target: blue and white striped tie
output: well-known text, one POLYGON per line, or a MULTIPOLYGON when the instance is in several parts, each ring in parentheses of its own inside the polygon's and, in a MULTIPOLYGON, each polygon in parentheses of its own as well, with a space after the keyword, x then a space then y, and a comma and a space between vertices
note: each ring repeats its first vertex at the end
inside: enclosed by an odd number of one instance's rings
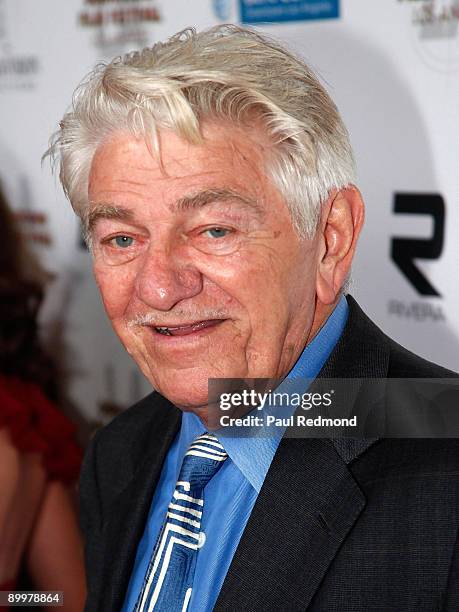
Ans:
POLYGON ((169 505, 165 521, 151 558, 140 594, 134 612, 186 612, 192 591, 193 580, 198 550, 205 542, 205 534, 200 531, 204 502, 203 492, 206 485, 216 473, 228 456, 214 435, 205 433, 194 440, 185 455, 172 500, 169 505))

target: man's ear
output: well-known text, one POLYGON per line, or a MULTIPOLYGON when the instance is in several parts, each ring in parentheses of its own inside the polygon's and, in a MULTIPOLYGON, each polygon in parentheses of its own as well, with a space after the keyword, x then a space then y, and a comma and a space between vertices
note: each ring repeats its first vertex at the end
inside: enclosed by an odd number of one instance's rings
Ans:
POLYGON ((349 187, 333 192, 323 207, 321 217, 320 230, 319 263, 317 273, 316 289, 318 299, 324 304, 332 304, 335 300, 349 273, 357 242, 364 220, 364 204, 359 190, 354 186, 349 187))

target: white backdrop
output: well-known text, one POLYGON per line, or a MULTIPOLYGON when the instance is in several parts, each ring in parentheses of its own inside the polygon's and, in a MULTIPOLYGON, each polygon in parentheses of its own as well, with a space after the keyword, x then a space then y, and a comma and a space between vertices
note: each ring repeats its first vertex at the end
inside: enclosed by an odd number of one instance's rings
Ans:
POLYGON ((106 421, 110 412, 127 406, 148 391, 148 385, 117 341, 103 312, 91 272, 89 256, 80 244, 78 223, 47 165, 39 165, 49 137, 70 101, 75 86, 97 61, 155 42, 187 26, 204 27, 223 21, 240 22, 244 17, 273 22, 256 25, 285 41, 316 69, 338 105, 351 134, 359 171, 359 184, 367 204, 367 220, 354 268, 352 292, 367 312, 388 333, 410 349, 445 366, 459 371, 459 169, 459 0, 328 0, 0 0, 0 177, 24 231, 48 269, 55 273, 43 312, 44 329, 69 377, 69 390, 75 404, 86 418, 106 421))

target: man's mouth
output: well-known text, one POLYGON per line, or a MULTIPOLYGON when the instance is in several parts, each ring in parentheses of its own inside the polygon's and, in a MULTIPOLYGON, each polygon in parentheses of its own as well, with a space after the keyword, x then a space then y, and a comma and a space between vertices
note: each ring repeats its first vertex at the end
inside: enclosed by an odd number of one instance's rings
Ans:
POLYGON ((162 335, 171 336, 182 336, 187 335, 198 332, 207 328, 214 327, 224 321, 224 319, 213 319, 211 320, 207 320, 199 321, 187 324, 172 326, 155 326, 154 328, 156 332, 162 335))

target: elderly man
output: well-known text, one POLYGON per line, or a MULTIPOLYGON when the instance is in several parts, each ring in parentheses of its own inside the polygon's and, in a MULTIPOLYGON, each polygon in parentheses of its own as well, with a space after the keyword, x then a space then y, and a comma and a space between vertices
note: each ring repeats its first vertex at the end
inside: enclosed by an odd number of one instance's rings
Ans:
POLYGON ((85 533, 89 590, 88 611, 248 611, 426 611, 459 609, 458 495, 459 445, 455 440, 295 439, 285 436, 226 437, 208 427, 208 381, 213 378, 440 377, 452 374, 409 353, 384 335, 343 292, 364 218, 363 201, 354 184, 353 161, 348 135, 334 104, 305 63, 265 36, 234 26, 221 26, 197 34, 191 30, 98 68, 80 88, 50 150, 60 160, 62 185, 84 225, 106 311, 118 336, 156 390, 97 434, 88 451, 81 481, 82 524, 85 533))

